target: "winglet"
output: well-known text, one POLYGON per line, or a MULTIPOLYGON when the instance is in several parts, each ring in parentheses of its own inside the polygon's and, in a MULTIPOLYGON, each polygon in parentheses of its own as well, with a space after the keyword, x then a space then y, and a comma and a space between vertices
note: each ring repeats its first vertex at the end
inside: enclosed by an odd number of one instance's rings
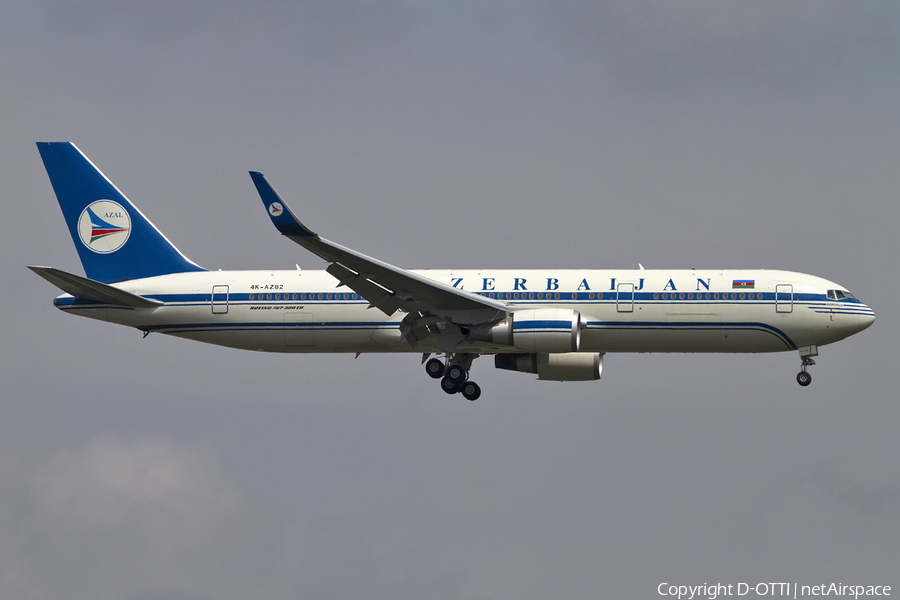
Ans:
POLYGON ((265 206, 273 223, 281 234, 288 236, 317 237, 315 233, 301 223, 267 180, 261 172, 249 171, 250 175, 265 206))

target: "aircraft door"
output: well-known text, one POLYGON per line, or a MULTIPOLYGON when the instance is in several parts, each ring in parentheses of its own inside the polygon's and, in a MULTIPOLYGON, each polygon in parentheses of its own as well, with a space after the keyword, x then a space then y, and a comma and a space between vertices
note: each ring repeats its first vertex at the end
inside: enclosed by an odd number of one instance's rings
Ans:
POLYGON ((793 295, 792 284, 776 284, 775 303, 776 313, 791 313, 793 306, 793 295))
POLYGON ((211 302, 211 309, 213 314, 226 314, 228 311, 228 307, 229 285, 214 285, 212 289, 211 302))
POLYGON ((634 308, 634 283, 619 283, 617 286, 617 312, 623 313, 626 312, 633 312, 634 308))

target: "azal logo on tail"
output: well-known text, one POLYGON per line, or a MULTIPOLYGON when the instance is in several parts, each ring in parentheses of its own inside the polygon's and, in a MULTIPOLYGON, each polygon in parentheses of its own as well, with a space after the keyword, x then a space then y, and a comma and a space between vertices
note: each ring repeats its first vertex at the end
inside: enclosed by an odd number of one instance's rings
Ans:
POLYGON ((123 246, 128 239, 131 227, 130 217, 125 209, 119 204, 110 200, 100 200, 94 202, 85 208, 78 221, 78 231, 81 241, 92 251, 103 254, 114 252, 123 246))

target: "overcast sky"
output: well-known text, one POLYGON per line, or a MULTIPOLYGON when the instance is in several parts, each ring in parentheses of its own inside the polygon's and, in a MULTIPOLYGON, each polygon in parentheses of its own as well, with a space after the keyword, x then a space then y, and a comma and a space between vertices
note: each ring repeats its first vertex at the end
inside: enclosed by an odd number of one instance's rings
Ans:
POLYGON ((31 599, 224 600, 254 598, 466 599, 654 598, 658 585, 776 581, 900 586, 900 370, 896 366, 900 152, 900 10, 895 2, 632 2, 237 2, 10 1, 0 6, 0 277, 0 597, 31 599), (308 225, 332 240, 405 267, 782 268, 818 275, 843 284, 876 311, 876 324, 858 336, 821 349, 810 388, 797 386, 798 355, 609 355, 600 382, 560 384, 493 369, 489 358, 476 361, 472 374, 484 391, 476 404, 443 394, 412 355, 267 355, 214 347, 64 315, 50 304, 57 291, 25 268, 29 263, 83 272, 36 149, 35 141, 73 141, 190 258, 210 269, 322 268, 320 260, 276 234, 246 172, 260 169, 308 225))

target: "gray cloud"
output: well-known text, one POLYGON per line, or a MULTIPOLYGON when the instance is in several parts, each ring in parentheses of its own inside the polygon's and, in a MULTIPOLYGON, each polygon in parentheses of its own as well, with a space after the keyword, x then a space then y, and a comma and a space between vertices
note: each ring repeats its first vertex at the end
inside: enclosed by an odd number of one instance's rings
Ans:
POLYGON ((53 452, 41 458, 22 460, 5 453, 0 459, 0 595, 38 600, 62 597, 153 599, 174 598, 181 600, 245 598, 262 593, 272 598, 304 597, 325 599, 364 596, 376 599, 427 597, 447 599, 463 598, 464 571, 446 571, 433 562, 431 551, 394 555, 375 544, 355 526, 338 517, 316 517, 297 531, 278 511, 227 474, 219 458, 208 448, 187 445, 159 436, 127 441, 115 435, 100 435, 83 446, 53 452))
POLYGON ((155 594, 208 598, 245 597, 271 577, 271 567, 282 543, 277 520, 260 499, 231 480, 211 452, 158 437, 128 442, 116 436, 99 436, 82 447, 55 452, 40 461, 18 461, 6 456, 2 477, 0 504, 5 529, 0 551, 16 558, 3 564, 0 582, 3 596, 27 598, 84 597, 106 598, 147 597, 155 594))

